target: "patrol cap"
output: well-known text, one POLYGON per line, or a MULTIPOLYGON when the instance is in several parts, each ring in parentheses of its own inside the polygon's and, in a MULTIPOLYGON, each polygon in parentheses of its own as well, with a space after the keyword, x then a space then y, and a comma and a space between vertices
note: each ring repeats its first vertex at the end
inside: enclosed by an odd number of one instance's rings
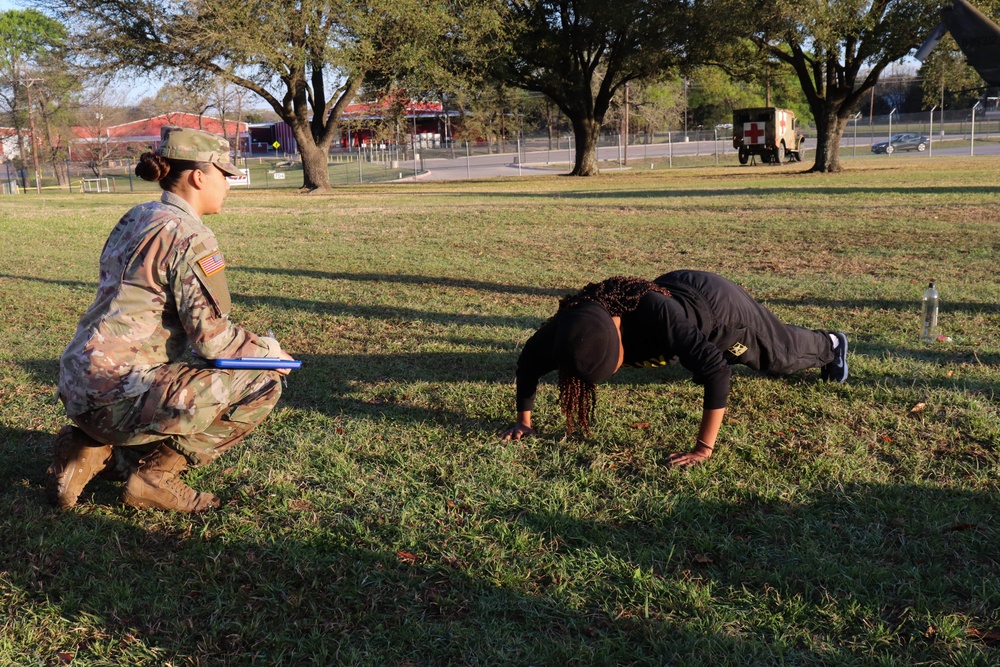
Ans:
POLYGON ((216 166, 228 176, 238 177, 242 174, 230 161, 229 142, 219 135, 199 130, 164 125, 161 129, 161 142, 155 153, 159 155, 171 159, 210 163, 216 166))
POLYGON ((620 336, 609 312, 597 302, 586 301, 560 313, 554 344, 560 372, 579 378, 591 384, 597 384, 611 377, 617 369, 620 351, 620 336))

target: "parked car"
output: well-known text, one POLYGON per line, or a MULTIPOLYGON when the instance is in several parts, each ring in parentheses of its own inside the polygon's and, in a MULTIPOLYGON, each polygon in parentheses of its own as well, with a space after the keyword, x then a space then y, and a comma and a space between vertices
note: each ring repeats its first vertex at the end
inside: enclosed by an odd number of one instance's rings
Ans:
POLYGON ((927 138, 921 135, 912 133, 900 133, 891 136, 890 140, 873 144, 870 150, 874 153, 886 153, 890 154, 896 151, 910 151, 915 150, 921 152, 927 149, 927 138))

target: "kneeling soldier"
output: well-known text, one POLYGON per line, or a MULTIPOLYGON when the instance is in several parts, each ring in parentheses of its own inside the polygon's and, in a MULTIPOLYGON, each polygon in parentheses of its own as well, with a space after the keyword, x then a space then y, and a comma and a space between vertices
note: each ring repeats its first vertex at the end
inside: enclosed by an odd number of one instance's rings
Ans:
POLYGON ((186 362, 179 360, 188 348, 200 358, 263 357, 291 358, 274 338, 256 336, 229 321, 230 296, 225 277, 225 262, 213 232, 202 222, 202 216, 220 212, 230 185, 225 177, 240 175, 229 159, 229 143, 217 135, 189 129, 163 128, 162 140, 155 153, 142 154, 135 173, 145 180, 160 182, 162 199, 137 206, 126 213, 109 235, 101 255, 97 298, 80 320, 75 335, 60 359, 59 394, 74 425, 64 427, 56 437, 53 462, 47 472, 47 487, 52 502, 63 509, 74 506, 85 486, 98 474, 125 481, 124 502, 133 507, 195 512, 218 507, 221 501, 214 494, 194 491, 179 476, 189 467, 208 463, 241 440, 272 411, 281 394, 280 376, 289 370, 222 370, 194 360, 186 362))

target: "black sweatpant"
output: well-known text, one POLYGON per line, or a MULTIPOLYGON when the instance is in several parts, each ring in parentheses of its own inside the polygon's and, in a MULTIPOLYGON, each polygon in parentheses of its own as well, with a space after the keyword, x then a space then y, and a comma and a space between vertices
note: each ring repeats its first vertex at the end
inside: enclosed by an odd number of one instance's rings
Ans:
POLYGON ((831 338, 827 332, 785 324, 766 308, 757 302, 741 287, 719 275, 707 272, 682 270, 665 274, 654 281, 670 290, 672 295, 684 308, 687 316, 698 322, 699 329, 721 350, 728 363, 744 365, 769 375, 784 376, 806 369, 820 367, 834 360, 831 338))

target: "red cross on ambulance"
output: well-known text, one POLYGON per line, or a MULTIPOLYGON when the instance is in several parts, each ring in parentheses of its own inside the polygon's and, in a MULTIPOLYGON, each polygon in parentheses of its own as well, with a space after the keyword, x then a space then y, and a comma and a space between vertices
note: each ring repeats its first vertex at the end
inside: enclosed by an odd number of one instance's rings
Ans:
POLYGON ((749 144, 756 144, 763 143, 765 132, 763 122, 747 122, 744 127, 744 135, 749 144))

